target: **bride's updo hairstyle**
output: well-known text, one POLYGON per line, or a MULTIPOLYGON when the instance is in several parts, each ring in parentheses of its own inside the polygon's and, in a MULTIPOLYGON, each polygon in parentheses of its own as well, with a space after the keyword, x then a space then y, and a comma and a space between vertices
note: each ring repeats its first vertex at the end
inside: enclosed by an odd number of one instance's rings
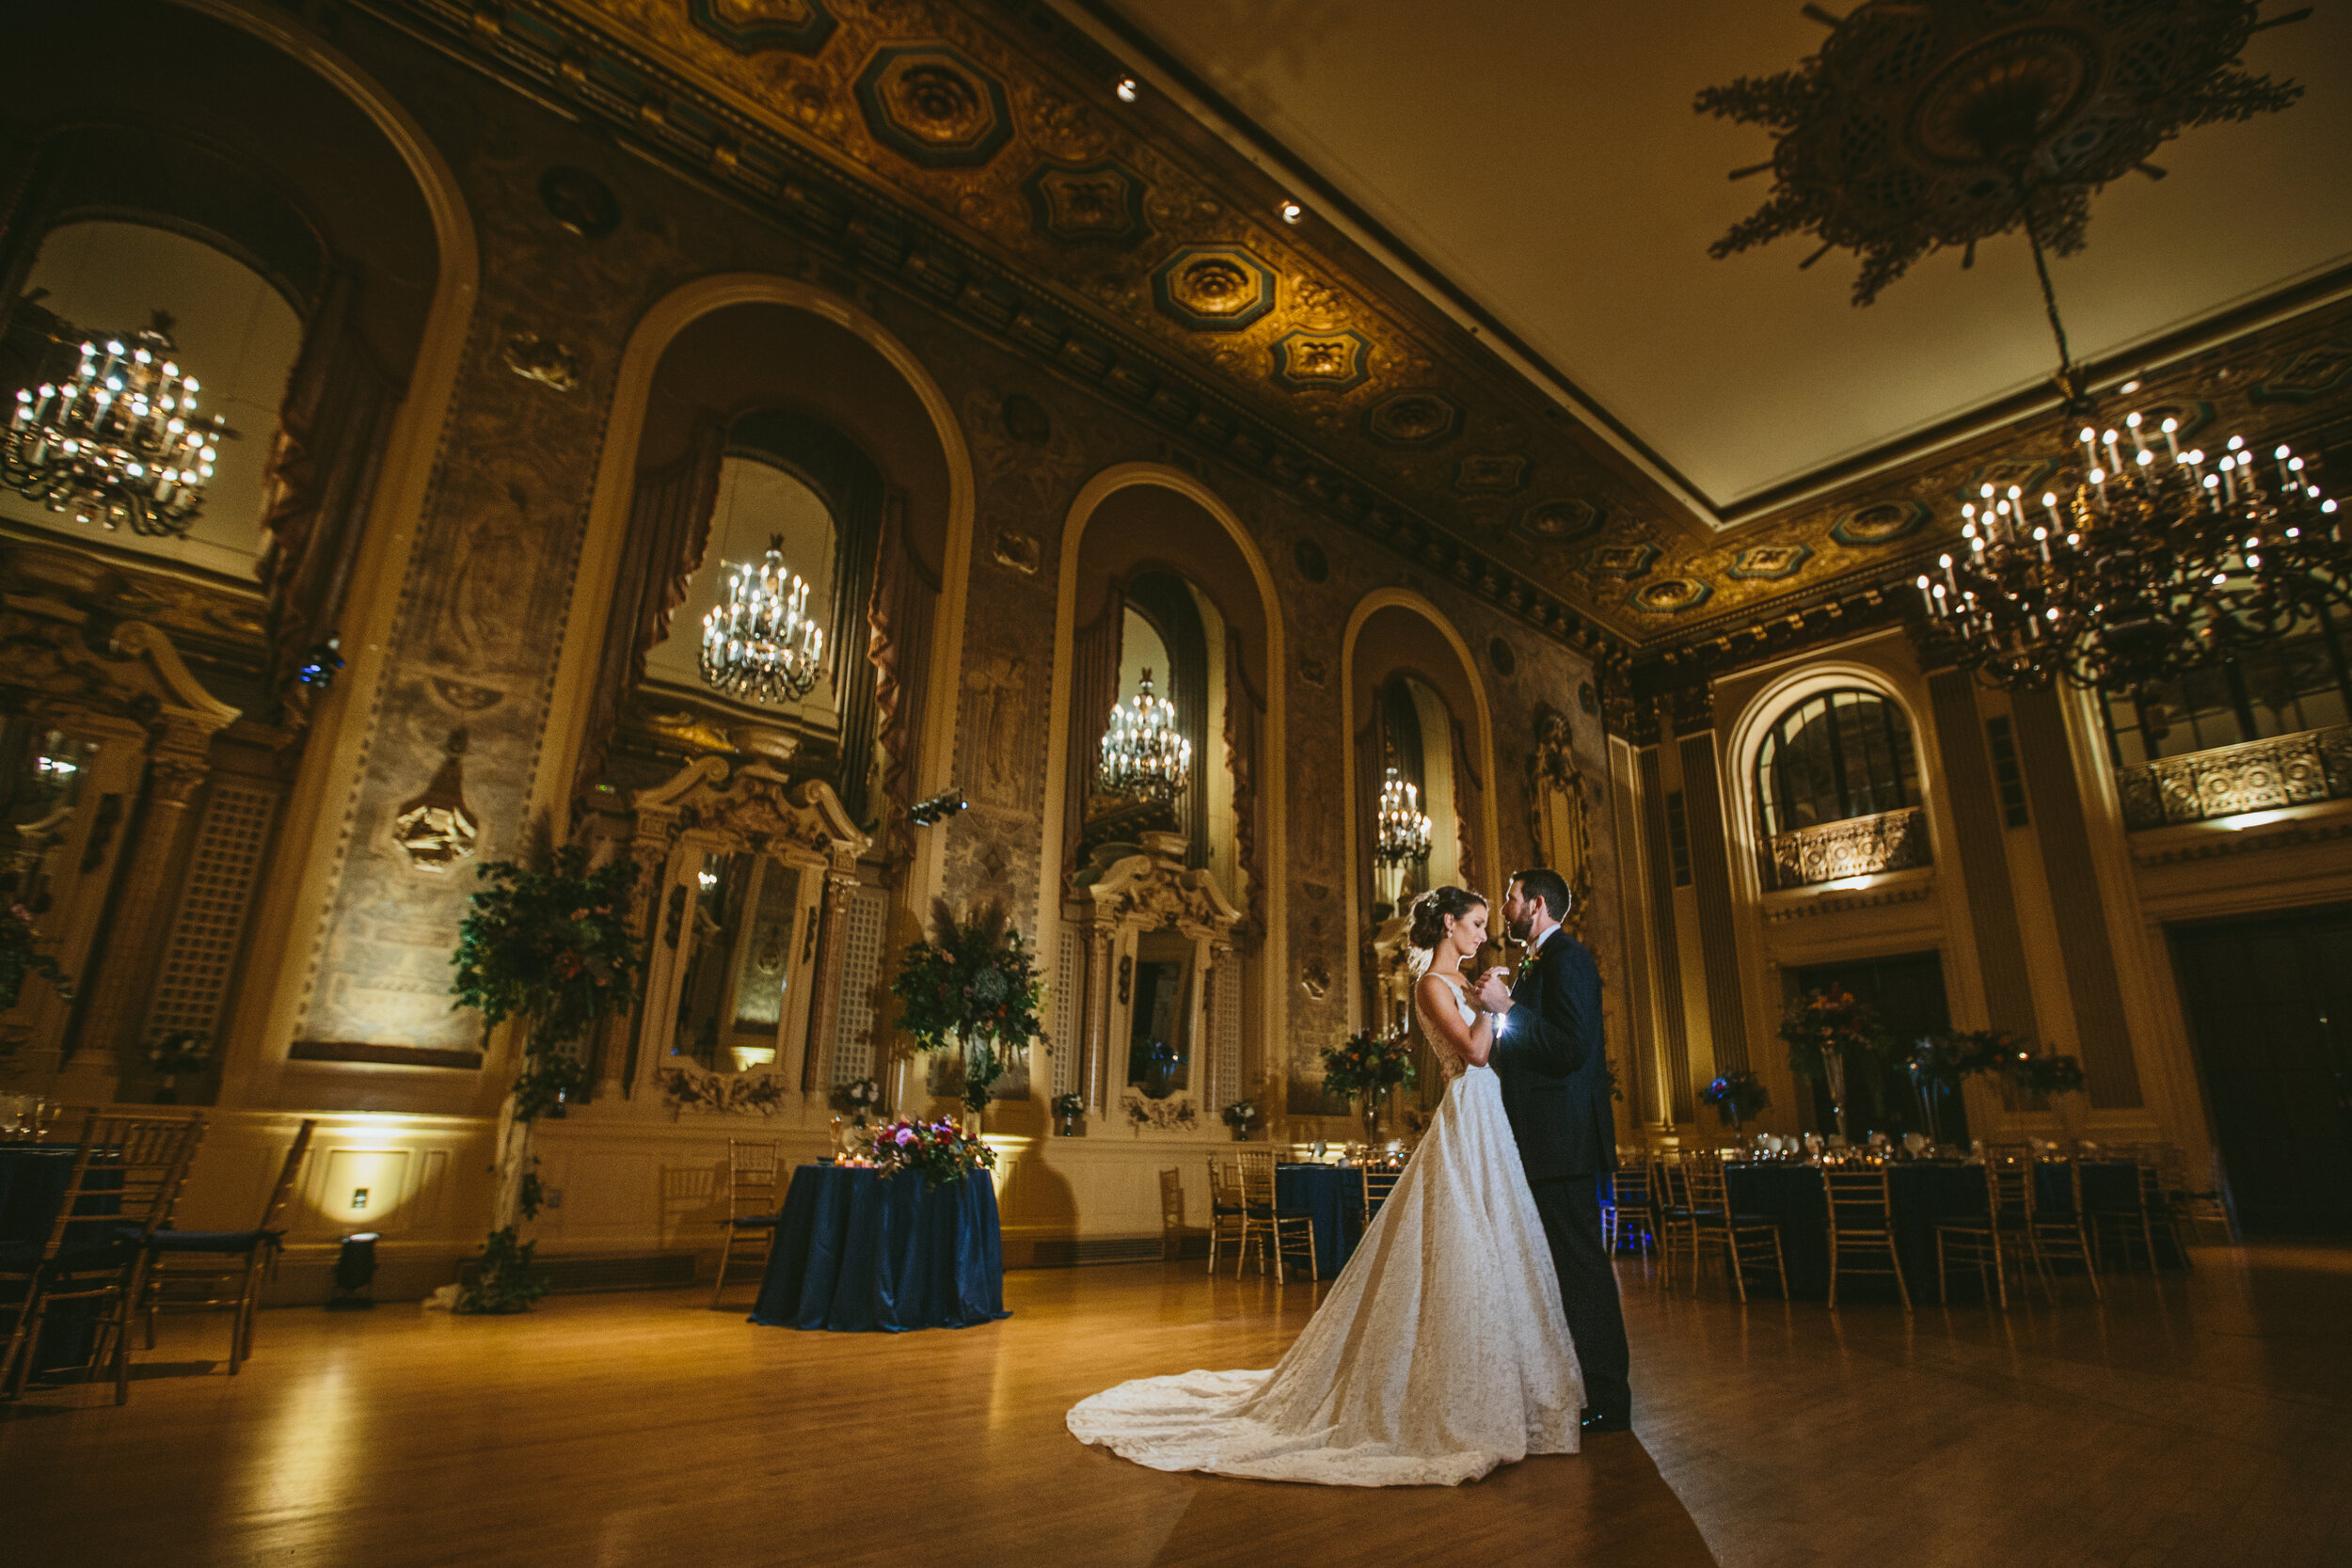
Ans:
POLYGON ((1433 951, 1446 934, 1446 923, 1449 918, 1458 920, 1475 909, 1485 907, 1487 902, 1482 895, 1461 887, 1449 885, 1434 889, 1421 895, 1413 902, 1408 937, 1410 945, 1424 952, 1433 951))

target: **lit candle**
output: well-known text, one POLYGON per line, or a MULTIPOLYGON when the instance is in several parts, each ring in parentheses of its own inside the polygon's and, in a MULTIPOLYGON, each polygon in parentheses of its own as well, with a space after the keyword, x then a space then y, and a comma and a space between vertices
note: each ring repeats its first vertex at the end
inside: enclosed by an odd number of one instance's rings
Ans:
POLYGON ((2166 439, 2168 450, 2177 462, 2180 456, 2180 452, 2175 436, 2178 426, 2177 419, 2168 418, 2163 422, 2161 430, 2166 439))

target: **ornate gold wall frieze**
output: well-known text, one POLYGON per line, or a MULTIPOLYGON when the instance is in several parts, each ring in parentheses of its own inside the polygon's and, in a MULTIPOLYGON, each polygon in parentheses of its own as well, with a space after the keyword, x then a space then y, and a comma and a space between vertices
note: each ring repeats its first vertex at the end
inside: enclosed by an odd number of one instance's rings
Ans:
POLYGON ((1844 895, 1818 895, 1812 898, 1766 905, 1764 912, 1767 925, 1789 925, 1824 917, 1924 901, 1934 894, 1931 881, 1916 880, 1844 895))
POLYGON ((1768 841, 1767 855, 1773 889, 1786 890, 1925 866, 1931 863, 1923 809, 1914 807, 1811 827, 1774 835, 1768 841))

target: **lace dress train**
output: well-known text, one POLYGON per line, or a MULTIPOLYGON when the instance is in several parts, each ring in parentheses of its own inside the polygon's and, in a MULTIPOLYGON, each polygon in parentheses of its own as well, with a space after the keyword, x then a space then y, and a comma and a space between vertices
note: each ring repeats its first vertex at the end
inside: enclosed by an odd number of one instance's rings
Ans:
POLYGON ((1461 1484, 1530 1454, 1576 1452, 1583 1390, 1551 1260, 1491 1069, 1460 1067, 1431 1030, 1445 1066, 1457 1070, 1420 1147, 1326 1299, 1282 1360, 1270 1370, 1198 1370, 1129 1382, 1080 1402, 1066 1418, 1073 1434, 1152 1468, 1339 1485, 1461 1484))

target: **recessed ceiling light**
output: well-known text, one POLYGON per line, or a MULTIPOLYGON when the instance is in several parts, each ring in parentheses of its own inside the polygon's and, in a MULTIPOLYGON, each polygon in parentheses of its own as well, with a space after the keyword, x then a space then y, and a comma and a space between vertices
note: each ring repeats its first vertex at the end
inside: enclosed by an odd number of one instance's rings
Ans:
POLYGON ((2120 389, 2121 393, 2128 395, 2138 390, 2141 383, 2136 379, 2123 384, 2120 389))
POLYGON ((1131 103, 1136 101, 1139 89, 1137 82, 1132 76, 1123 76, 1117 82, 1115 90, 1120 101, 1131 103))
POLYGON ((1295 225, 1300 221, 1303 215, 1303 209, 1299 203, 1293 199, 1286 199, 1280 204, 1279 213, 1285 222, 1295 225))

